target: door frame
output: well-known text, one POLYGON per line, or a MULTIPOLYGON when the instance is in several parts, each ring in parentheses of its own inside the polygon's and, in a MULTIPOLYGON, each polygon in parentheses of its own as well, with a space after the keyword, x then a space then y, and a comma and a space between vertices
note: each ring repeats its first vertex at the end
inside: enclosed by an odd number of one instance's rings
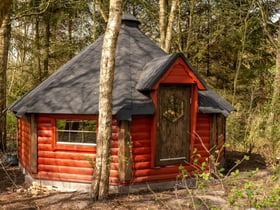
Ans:
MULTIPOLYGON (((191 103, 191 107, 190 134, 190 144, 189 151, 190 157, 188 162, 192 163, 193 159, 191 155, 194 149, 194 143, 196 132, 195 133, 196 127, 197 116, 198 108, 198 87, 196 83, 187 84, 183 83, 166 83, 169 84, 181 84, 190 85, 192 86, 191 95, 192 100, 191 103)), ((156 162, 156 146, 157 128, 158 102, 158 97, 157 99, 158 93, 158 89, 153 89, 150 94, 151 97, 155 107, 155 113, 153 117, 153 125, 151 129, 151 168, 156 168, 168 166, 169 165, 157 165, 156 162)), ((175 164, 178 165, 180 164, 175 164)))

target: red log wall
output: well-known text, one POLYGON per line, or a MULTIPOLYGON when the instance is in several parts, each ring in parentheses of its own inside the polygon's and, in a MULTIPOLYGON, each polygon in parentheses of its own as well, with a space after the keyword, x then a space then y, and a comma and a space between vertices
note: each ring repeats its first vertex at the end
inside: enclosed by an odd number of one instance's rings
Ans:
MULTIPOLYGON (((156 167, 158 166, 153 167, 152 158, 151 159, 152 151, 151 132, 153 120, 153 116, 133 116, 131 127, 131 134, 133 147, 132 151, 133 155, 133 172, 132 183, 160 182, 161 181, 175 180, 180 173, 178 168, 180 164, 171 165, 156 167)), ((201 156, 200 160, 202 161, 209 156, 207 150, 209 149, 210 139, 210 117, 206 115, 199 114, 197 120, 197 134, 194 143, 193 141, 194 148, 197 148, 197 154, 200 154, 201 156)), ((189 163, 184 164, 186 169, 190 172, 194 169, 189 163)))
POLYGON ((19 161, 24 168, 29 172, 30 172, 30 119, 29 119, 25 116, 24 116, 17 121, 18 129, 18 157, 19 161))
MULTIPOLYGON (((56 115, 41 115, 37 115, 38 139, 38 174, 31 174, 35 178, 82 182, 91 182, 93 172, 93 168, 90 162, 95 156, 96 146, 80 146, 78 151, 74 144, 72 150, 68 147, 66 150, 58 149, 54 146, 55 132, 55 117, 60 118, 56 115)), ((131 127, 132 151, 133 158, 132 171, 133 169, 131 184, 166 181, 171 180, 175 180, 180 173, 178 168, 181 164, 154 167, 152 161, 152 151, 151 132, 153 120, 153 116, 133 116, 131 127)), ((193 142, 194 148, 197 148, 197 153, 201 155, 201 160, 205 160, 208 155, 210 136, 210 119, 209 115, 198 114, 197 121, 197 128, 195 141, 193 142)), ((29 171, 30 155, 30 124, 26 118, 22 118, 18 121, 19 131, 19 157, 22 165, 29 171)), ((112 159, 110 177, 110 184, 115 185, 119 183, 118 174, 118 127, 117 122, 114 118, 113 122, 112 153, 112 159)), ((183 165, 190 172, 194 168, 188 163, 183 165)), ((75 116, 75 118, 85 118, 85 116, 75 116)), ((87 119, 92 118, 88 116, 87 119)))
MULTIPOLYGON (((67 145, 64 149, 58 149, 55 145, 55 119, 62 117, 80 119, 96 119, 96 116, 83 116, 51 115, 41 115, 43 114, 37 116, 37 124, 38 132, 37 130, 38 142, 38 174, 32 174, 32 177, 37 178, 69 181, 82 182, 92 182, 93 167, 91 164, 95 157, 96 151, 96 145, 88 146, 67 145)), ((118 182, 118 143, 117 144, 118 136, 118 131, 117 122, 114 118, 113 122, 112 133, 112 151, 111 156, 113 160, 111 164, 110 181, 112 185, 118 182)), ((29 152, 30 144, 30 137, 21 138, 19 140, 19 151, 20 157, 23 157, 22 160, 24 167, 29 167, 28 163, 30 162, 29 152), (24 157, 21 153, 25 153, 24 157)), ((31 136, 27 129, 23 130, 23 123, 19 123, 19 136, 22 136, 21 132, 25 131, 25 136, 31 136)), ((21 118, 18 122, 22 122, 21 118)))

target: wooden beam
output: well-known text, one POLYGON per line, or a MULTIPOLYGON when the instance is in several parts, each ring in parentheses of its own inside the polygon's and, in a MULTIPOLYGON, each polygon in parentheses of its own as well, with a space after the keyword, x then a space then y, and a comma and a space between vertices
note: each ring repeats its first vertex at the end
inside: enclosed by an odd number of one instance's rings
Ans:
POLYGON ((217 150, 217 134, 218 136, 217 131, 217 114, 213 114, 211 115, 210 128, 210 151, 212 155, 215 154, 215 150, 217 150))
POLYGON ((129 121, 120 121, 119 126, 118 142, 119 148, 118 154, 119 156, 119 178, 121 182, 126 183, 130 181, 132 176, 132 145, 130 133, 130 125, 129 121))
POLYGON ((30 162, 30 170, 32 174, 34 174, 38 173, 38 168, 37 170, 38 162, 37 164, 38 158, 38 153, 37 148, 38 150, 37 133, 37 123, 36 116, 35 114, 31 114, 30 127, 30 162))

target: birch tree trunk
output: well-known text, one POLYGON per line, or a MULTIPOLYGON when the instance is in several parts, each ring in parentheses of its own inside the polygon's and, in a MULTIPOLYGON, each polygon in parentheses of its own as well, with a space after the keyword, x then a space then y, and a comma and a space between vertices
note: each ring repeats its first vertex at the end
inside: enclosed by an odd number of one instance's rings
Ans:
POLYGON ((110 162, 109 158, 110 154, 110 150, 112 135, 112 94, 114 74, 115 56, 116 47, 118 35, 120 29, 122 8, 122 0, 110 0, 110 4, 109 17, 103 41, 102 53, 100 67, 99 99, 99 109, 98 132, 96 144, 96 158, 94 172, 94 178, 92 184, 92 198, 95 200, 102 200, 107 198, 109 190, 109 182, 110 162))
MULTIPOLYGON (((6 87, 7 83, 6 78, 7 67, 8 53, 9 44, 10 32, 10 24, 9 11, 9 7, 5 7, 8 5, 4 5, 4 7, 0 9, 0 62, 0 150, 4 151, 6 147, 6 112, 4 111, 6 108, 6 87)), ((8 1, 5 2, 8 4, 8 1)))
POLYGON ((167 4, 166 0, 160 0, 159 3, 159 9, 160 7, 159 14, 159 19, 160 35, 160 46, 163 50, 165 46, 166 29, 167 24, 166 23, 166 17, 167 13, 166 10, 167 4))
POLYGON ((171 2, 171 6, 168 21, 167 23, 167 1, 165 0, 160 0, 159 3, 160 10, 159 13, 160 34, 160 47, 165 51, 168 53, 170 52, 171 44, 172 33, 173 25, 175 18, 175 12, 177 7, 178 1, 179 0, 172 0, 171 2))

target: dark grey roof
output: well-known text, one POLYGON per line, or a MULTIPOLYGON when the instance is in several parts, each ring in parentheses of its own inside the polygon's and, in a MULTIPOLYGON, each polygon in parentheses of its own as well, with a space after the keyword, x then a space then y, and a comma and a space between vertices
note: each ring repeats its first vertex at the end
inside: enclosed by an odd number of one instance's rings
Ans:
MULTIPOLYGON (((98 114, 99 77, 99 73, 103 36, 102 36, 76 56, 60 68, 58 70, 32 90, 13 103, 9 108, 16 113, 19 117, 27 113, 44 113, 67 114, 98 114)), ((140 74, 143 70, 145 71, 144 65, 150 62, 154 64, 153 69, 157 73, 157 67, 162 68, 162 66, 169 64, 176 55, 168 55, 142 32, 138 28, 139 23, 132 15, 125 15, 119 35, 117 45, 115 68, 113 94, 113 113, 119 120, 130 119, 131 115, 144 114, 154 114, 154 107, 152 101, 148 94, 138 91, 135 87, 140 85, 142 81, 145 90, 152 84, 148 79, 150 75, 140 74), (140 78, 140 84, 137 84, 140 78)), ((212 112, 228 114, 231 109, 229 103, 224 106, 218 104, 223 100, 218 96, 205 92, 200 96, 199 109, 203 112, 212 113, 212 112), (211 103, 207 103, 208 97, 211 103)), ((158 74, 154 74, 154 79, 158 79, 158 74)))
POLYGON ((228 115, 230 112, 235 110, 235 108, 228 102, 209 88, 206 90, 202 90, 198 92, 198 101, 199 111, 206 114, 209 113, 219 113, 225 115, 223 116, 228 116, 228 115))

